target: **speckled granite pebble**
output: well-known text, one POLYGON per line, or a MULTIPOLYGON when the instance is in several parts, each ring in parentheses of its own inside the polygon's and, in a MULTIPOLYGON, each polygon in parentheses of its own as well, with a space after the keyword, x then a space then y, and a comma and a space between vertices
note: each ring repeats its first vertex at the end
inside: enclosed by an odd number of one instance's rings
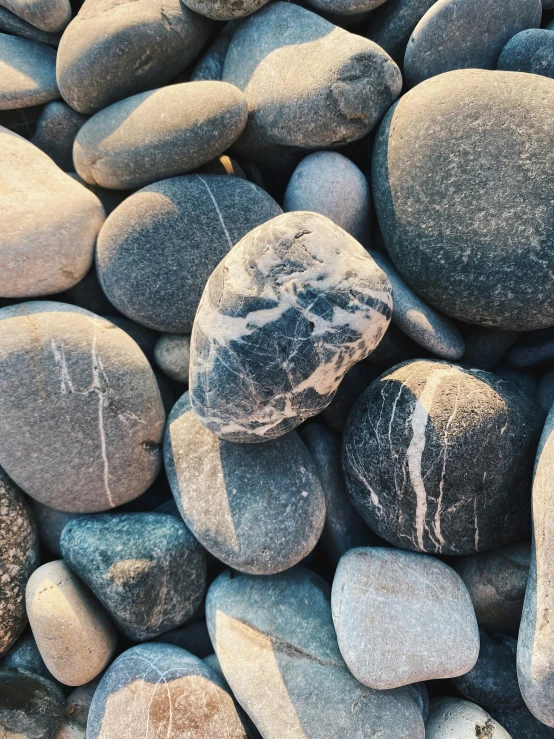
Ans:
POLYGON ((471 601, 461 578, 446 564, 426 555, 376 547, 362 547, 350 551, 341 558, 333 581, 332 598, 333 619, 342 656, 354 676, 365 685, 378 690, 387 690, 425 680, 453 677, 464 674, 474 667, 479 653, 479 633, 471 601))
POLYGON ((22 108, 46 103, 59 97, 55 74, 56 52, 49 46, 16 36, 0 33, 0 110, 6 110, 22 108))
POLYGON ((483 709, 475 704, 465 700, 447 697, 437 699, 431 702, 429 716, 426 726, 426 739, 512 739, 509 733, 483 709))
POLYGON ((75 689, 66 699, 62 721, 55 735, 54 739, 85 739, 86 735, 86 728, 88 715, 93 696, 99 683, 99 678, 96 679, 82 686, 75 689))
POLYGON ((512 37, 504 47, 498 60, 497 68, 501 70, 531 73, 554 78, 554 31, 536 28, 523 31, 512 37))
POLYGON ((69 0, 1 0, 0 5, 8 9, 32 25, 43 31, 54 32, 60 32, 65 28, 71 17, 71 8, 69 0))
POLYGON ((209 590, 206 607, 208 627, 221 668, 235 696, 254 722, 264 739, 281 739, 291 737, 369 739, 372 735, 384 739, 422 739, 425 735, 420 708, 411 690, 374 691, 360 684, 348 670, 340 654, 332 621, 329 588, 320 577, 301 567, 280 574, 263 578, 246 575, 232 576, 228 571, 218 577, 209 590))
POLYGON ((206 81, 171 85, 132 96, 108 106, 92 117, 80 130, 76 138, 73 155, 76 171, 87 182, 111 189, 135 189, 161 179, 183 174, 198 167, 224 152, 236 139, 244 128, 248 114, 246 97, 235 87, 223 82, 206 81))
POLYGON ((73 686, 83 685, 96 677, 110 662, 115 652, 117 639, 115 629, 99 603, 61 559, 43 565, 33 572, 27 583, 26 594, 26 606, 30 624, 40 653, 51 674, 63 684, 73 686))
POLYGON ((80 517, 66 524, 61 539, 61 549, 66 562, 88 586, 104 606, 120 630, 133 641, 144 641, 176 627, 191 617, 202 602, 206 584, 206 563, 203 551, 184 523, 175 517, 156 513, 126 513, 80 517))
POLYGON ((74 170, 72 153, 74 141, 78 131, 86 121, 87 117, 70 108, 66 103, 59 101, 54 101, 47 104, 43 109, 38 119, 35 132, 31 140, 33 144, 43 151, 62 169, 68 173, 74 170))
POLYGON ((0 669, 0 738, 5 739, 52 739, 60 722, 64 706, 64 696, 60 689, 50 680, 25 670, 7 669, 0 669))
POLYGON ((191 408, 187 392, 177 403, 169 416, 164 447, 165 466, 175 499, 185 522, 201 543, 220 560, 237 570, 259 575, 267 575, 290 568, 308 555, 318 541, 325 519, 325 499, 313 460, 295 431, 264 445, 235 444, 219 439, 200 423, 191 408))
POLYGON ((407 44, 414 29, 419 21, 436 0, 388 0, 371 15, 367 34, 368 38, 378 44, 394 59, 397 64, 402 65, 407 44))
POLYGON ((167 376, 176 381, 184 384, 188 384, 190 353, 190 336, 181 334, 167 334, 160 337, 157 342, 154 353, 155 359, 158 366, 167 376))
POLYGON ((194 13, 178 0, 85 0, 79 12, 64 33, 58 49, 57 66, 57 79, 61 95, 71 107, 82 113, 92 114, 119 100, 160 86, 170 81, 194 59, 208 38, 212 25, 210 21, 194 13))
POLYGON ((372 174, 375 207, 387 249, 401 275, 420 297, 444 313, 466 322, 509 330, 530 330, 554 325, 554 294, 550 289, 550 271, 554 269, 554 161, 544 155, 551 145, 549 128, 554 100, 554 81, 544 77, 520 73, 479 70, 458 70, 434 77, 408 92, 385 116, 375 140, 372 174))
POLYGON ((157 476, 161 462, 161 445, 165 416, 157 384, 150 365, 134 341, 124 332, 109 322, 75 306, 47 301, 36 301, 3 308, 0 312, 0 463, 23 490, 44 504, 62 510, 79 513, 107 510, 137 497, 147 489, 157 476))
POLYGON ((0 467, 0 656, 7 652, 22 632, 27 622, 25 607, 25 589, 27 580, 39 563, 38 538, 34 518, 23 494, 0 467))
POLYGON ((360 244, 325 217, 315 213, 296 212, 284 214, 253 230, 235 246, 218 266, 209 279, 197 312, 191 340, 190 388, 192 405, 202 423, 213 432, 230 441, 259 442, 278 437, 324 409, 330 402, 342 377, 352 365, 366 357, 378 344, 390 321, 392 302, 390 283, 360 244))
POLYGON ((216 673, 196 657, 178 647, 165 644, 149 643, 131 648, 117 658, 103 677, 92 701, 87 724, 87 739, 134 739, 138 736, 153 738, 162 736, 166 739, 244 739, 245 734, 231 697, 216 673))

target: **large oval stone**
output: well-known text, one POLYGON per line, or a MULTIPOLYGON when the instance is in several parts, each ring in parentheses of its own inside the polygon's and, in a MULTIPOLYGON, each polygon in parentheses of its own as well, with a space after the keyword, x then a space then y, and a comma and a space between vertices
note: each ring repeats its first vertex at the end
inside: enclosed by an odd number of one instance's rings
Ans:
POLYGON ((352 365, 368 356, 380 341, 390 321, 392 305, 391 287, 385 275, 357 241, 325 217, 314 213, 295 212, 282 215, 253 230, 233 248, 212 274, 205 289, 196 317, 191 340, 190 390, 192 406, 204 425, 222 438, 232 441, 259 442, 280 436, 321 411, 330 403, 343 376, 352 365))
POLYGON ((434 77, 407 93, 384 119, 376 138, 373 162, 374 198, 380 225, 389 252, 400 273, 418 294, 444 313, 464 321, 503 329, 528 330, 554 325, 554 302, 550 274, 554 269, 554 160, 544 154, 551 145, 549 129, 554 100, 554 80, 520 73, 478 70, 461 70, 434 77))
POLYGON ((66 511, 91 512, 106 510, 136 498, 150 486, 160 469, 162 439, 165 416, 156 380, 150 365, 137 345, 126 333, 108 321, 77 307, 45 301, 37 301, 3 308, 0 312, 0 463, 23 490, 46 505, 66 511))

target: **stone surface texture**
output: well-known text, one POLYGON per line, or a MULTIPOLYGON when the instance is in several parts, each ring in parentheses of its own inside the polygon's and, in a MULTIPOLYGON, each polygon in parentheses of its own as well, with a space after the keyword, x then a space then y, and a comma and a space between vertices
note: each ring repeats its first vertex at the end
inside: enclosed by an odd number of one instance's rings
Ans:
POLYGON ((26 670, 12 669, 0 669, 0 736, 4 739, 52 739, 62 717, 64 705, 64 696, 61 690, 50 680, 26 670))
POLYGON ((482 708, 471 702, 454 698, 442 698, 431 701, 429 717, 426 726, 426 739, 512 739, 511 735, 482 708))
POLYGON ((60 32, 65 28, 71 18, 71 8, 69 0, 2 0, 0 4, 32 25, 41 30, 49 32, 60 32))
POLYGON ((436 0, 388 0, 371 15, 367 34, 368 38, 383 48, 394 60, 397 64, 402 65, 408 40, 417 24, 431 6, 435 4, 436 0))
POLYGON ((59 101, 54 101, 47 104, 43 109, 37 121, 36 129, 32 139, 32 143, 47 154, 64 172, 70 172, 74 170, 72 153, 74 141, 78 131, 88 118, 69 107, 66 103, 59 101))
POLYGON ((18 109, 41 104, 54 100, 60 96, 56 82, 55 68, 56 62, 56 52, 50 46, 13 35, 0 33, 0 110, 18 109))
POLYGON ((154 352, 155 360, 159 368, 169 377, 177 382, 184 384, 188 384, 190 357, 190 335, 180 334, 168 334, 160 337, 156 344, 154 352))
POLYGON ((92 681, 72 691, 65 701, 64 711, 61 723, 53 739, 85 739, 88 715, 93 696, 99 683, 99 677, 92 681))

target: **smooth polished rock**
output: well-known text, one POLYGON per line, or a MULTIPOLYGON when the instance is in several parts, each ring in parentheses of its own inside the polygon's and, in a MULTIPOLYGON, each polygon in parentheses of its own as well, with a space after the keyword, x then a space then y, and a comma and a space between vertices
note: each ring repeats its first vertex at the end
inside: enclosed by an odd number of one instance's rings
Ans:
POLYGON ((546 371, 538 384, 535 394, 535 401, 548 413, 554 403, 554 367, 546 371))
POLYGON ((39 554, 37 530, 34 518, 22 492, 0 467, 0 656, 6 653, 19 637, 27 622, 25 606, 25 589, 27 581, 31 574, 39 566, 39 554))
POLYGON ((43 565, 33 572, 27 583, 26 604, 29 621, 40 653, 48 669, 55 678, 65 685, 78 686, 87 683, 101 673, 111 661, 115 652, 117 639, 114 627, 99 603, 62 560, 56 560, 43 565))
POLYGON ((242 739, 246 737, 231 696, 216 673, 195 656, 175 646, 150 642, 131 648, 117 658, 103 677, 92 700, 87 725, 87 739, 134 739, 138 736, 174 739, 242 739))
POLYGON ((0 224, 0 296, 16 298, 47 295, 71 288, 83 278, 91 266, 95 241, 105 217, 102 205, 95 196, 60 170, 48 156, 23 138, 0 126, 0 207, 3 215, 0 224))
POLYGON ((388 0, 305 0, 309 7, 322 14, 334 17, 338 16, 340 20, 344 17, 353 21, 358 17, 361 17, 365 19, 367 14, 384 4, 388 0))
POLYGON ((292 567, 309 554, 317 543, 325 521, 325 499, 315 464, 295 431, 263 445, 235 444, 218 438, 201 424, 191 408, 189 394, 185 393, 173 408, 168 420, 164 448, 165 465, 172 491, 184 521, 204 547, 221 561, 239 571, 259 575, 269 575, 292 567))
POLYGON ((155 360, 159 368, 169 377, 177 382, 188 384, 190 356, 190 336, 181 334, 167 334, 161 336, 156 343, 155 352, 155 360))
POLYGON ((334 577, 332 593, 332 614, 341 653, 352 674, 365 685, 378 690, 387 690, 426 680, 454 677, 464 674, 473 668, 479 655, 479 633, 471 600, 461 578, 446 564, 426 555, 376 547, 362 547, 351 550, 341 558, 334 577))
MULTIPOLYGON (((368 361, 363 361, 354 365, 343 378, 331 402, 323 411, 321 415, 326 424, 342 435, 346 426, 348 417, 357 400, 371 383, 381 374, 378 369, 370 365, 368 361)), ((391 329, 391 324, 385 335, 384 342, 391 329)), ((377 350, 381 347, 380 343, 377 350)))
POLYGON ((209 81, 207 80, 221 81, 225 59, 232 37, 241 21, 239 19, 230 21, 225 24, 216 38, 200 58, 190 76, 190 81, 209 81))
POLYGON ((464 338, 465 344, 465 351, 460 360, 460 364, 472 368, 487 370, 492 370, 521 335, 518 331, 505 331, 478 326, 473 328, 464 338))
POLYGON ((431 702, 429 717, 426 724, 426 739, 512 739, 511 735, 482 708, 469 701, 447 697, 437 699, 431 702))
POLYGON ((171 85, 132 96, 108 106, 92 117, 80 130, 76 138, 73 155, 76 171, 86 182, 110 189, 135 189, 161 179, 184 174, 220 155, 234 142, 244 129, 248 115, 247 100, 237 88, 224 82, 205 81, 171 85))
POLYGON ((104 290, 116 307, 128 317, 155 330, 172 333, 190 333, 202 292, 211 273, 234 245, 254 228, 283 212, 276 202, 257 185, 234 177, 210 175, 188 175, 158 182, 133 194, 111 214, 98 239, 97 254, 98 273, 104 290))
POLYGON ((59 101, 54 101, 47 104, 43 109, 38 119, 35 132, 31 140, 33 144, 43 151, 65 172, 70 172, 74 170, 72 152, 75 138, 82 125, 86 122, 87 117, 70 108, 66 103, 59 101))
POLYGON ((368 356, 380 341, 388 326, 392 310, 391 286, 385 275, 358 242, 324 216, 315 213, 296 212, 284 214, 253 230, 238 243, 220 263, 209 279, 197 312, 191 340, 190 388, 192 405, 200 420, 208 429, 225 439, 238 442, 261 442, 278 437, 320 412, 330 403, 342 378, 351 366, 368 356))
POLYGON ((72 691, 65 701, 64 711, 61 723, 53 739, 85 739, 88 715, 93 697, 99 682, 99 677, 92 681, 72 691))
POLYGON ((147 359, 129 336, 111 323, 75 306, 47 301, 34 301, 0 309, 0 464, 25 492, 47 506, 70 512, 83 513, 107 510, 136 498, 149 488, 159 472, 165 415, 156 380, 147 359))
POLYGON ((380 536, 396 546, 430 553, 468 554, 524 540, 530 535, 529 505, 533 458, 539 438, 544 416, 540 408, 516 388, 489 373, 467 369, 437 361, 414 360, 394 367, 372 383, 362 396, 349 417, 343 444, 343 462, 348 490, 355 507, 368 525, 380 536))
POLYGON ((34 41, 56 47, 58 46, 62 34, 42 31, 27 22, 4 7, 0 6, 0 31, 34 41))
POLYGON ((186 5, 197 13, 217 21, 228 21, 232 19, 241 18, 253 14, 266 4, 269 0, 187 0, 186 5))
POLYGON ((30 628, 27 628, 10 649, 0 659, 0 669, 14 669, 25 670, 49 679, 54 680, 51 674, 47 668, 41 656, 30 628))
POLYGON ((52 32, 60 32, 66 27, 71 17, 71 8, 69 0, 1 0, 0 4, 30 24, 43 31, 52 32))
POLYGON ((537 75, 472 69, 455 71, 432 78, 407 93, 385 116, 375 139, 372 172, 374 200, 381 229, 388 252, 403 278, 420 297, 445 314, 466 322, 507 330, 531 330, 554 325, 554 294, 550 289, 550 271, 554 269, 554 161, 544 155, 551 143, 548 133, 554 101, 554 81, 537 75))
POLYGON ((12 669, 0 669, 0 738, 5 739, 52 739, 61 720, 64 706, 64 696, 60 689, 50 680, 26 670, 12 669))
POLYGON ((206 605, 208 627, 221 668, 236 698, 254 722, 264 739, 281 739, 294 736, 327 739, 331 736, 365 739, 373 735, 383 739, 423 739, 425 734, 420 707, 409 689, 374 691, 359 683, 348 670, 340 654, 332 621, 329 586, 320 578, 301 566, 284 573, 264 578, 226 572, 219 576, 210 587, 206 605))
POLYGON ((386 4, 381 5, 370 17, 369 27, 366 36, 383 48, 394 60, 397 64, 402 65, 408 41, 414 29, 420 20, 437 0, 387 0, 386 4))
POLYGON ((56 52, 49 46, 16 36, 0 33, 0 110, 18 109, 41 104, 54 100, 60 96, 56 82, 55 70, 56 58, 56 52))
POLYGON ((210 21, 194 13, 178 0, 85 0, 79 12, 65 31, 59 46, 57 60, 57 80, 61 94, 66 102, 81 113, 92 114, 119 100, 166 84, 189 64, 197 55, 209 36, 212 25, 210 21))
POLYGON ((68 565, 95 594, 117 626, 126 636, 135 641, 145 641, 182 624, 192 616, 202 602, 206 586, 206 562, 203 550, 183 522, 173 516, 156 513, 123 513, 81 517, 69 522, 64 529, 61 539, 62 554, 68 565))
POLYGON ((505 356, 505 360, 507 364, 518 369, 531 369, 554 364, 554 328, 547 328, 541 330, 524 333, 514 345, 510 349, 505 356))
POLYGON ((525 705, 512 709, 501 709, 493 708, 489 709, 491 714, 510 734, 513 739, 552 739, 554 736, 554 730, 537 720, 525 705))
POLYGON ((505 45, 498 60, 497 67, 500 70, 529 73, 554 78, 554 31, 536 28, 523 31, 512 37, 505 45))

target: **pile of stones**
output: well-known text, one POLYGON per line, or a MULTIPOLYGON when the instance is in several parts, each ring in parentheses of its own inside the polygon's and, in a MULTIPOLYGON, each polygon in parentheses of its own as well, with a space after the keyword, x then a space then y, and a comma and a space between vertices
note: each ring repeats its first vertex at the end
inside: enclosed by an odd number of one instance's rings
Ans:
POLYGON ((0 739, 554 739, 554 325, 554 0, 0 0, 0 739))

